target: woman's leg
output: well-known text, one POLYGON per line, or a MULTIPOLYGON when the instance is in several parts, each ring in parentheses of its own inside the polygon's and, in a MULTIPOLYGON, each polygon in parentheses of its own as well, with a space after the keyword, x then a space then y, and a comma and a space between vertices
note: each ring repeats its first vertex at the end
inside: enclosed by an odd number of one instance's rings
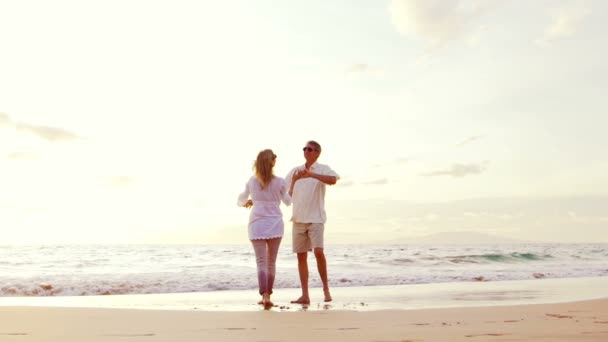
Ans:
POLYGON ((282 238, 276 238, 272 239, 265 240, 267 241, 268 250, 267 248, 268 254, 268 293, 271 294, 273 293, 273 287, 275 279, 276 269, 276 261, 280 245, 282 238))
POLYGON ((268 286, 268 261, 267 244, 266 240, 251 240, 252 244, 255 254, 256 258, 259 292, 262 296, 269 291, 268 286))

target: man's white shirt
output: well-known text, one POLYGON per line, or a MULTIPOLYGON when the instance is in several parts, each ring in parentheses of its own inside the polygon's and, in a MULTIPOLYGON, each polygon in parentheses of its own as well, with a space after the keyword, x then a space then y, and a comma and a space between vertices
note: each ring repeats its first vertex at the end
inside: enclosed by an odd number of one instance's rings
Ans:
MULTIPOLYGON (((292 197, 292 216, 291 221, 301 223, 326 223, 326 214, 324 204, 325 190, 326 184, 314 178, 310 177, 297 180, 294 186, 292 197)), ((321 164, 316 162, 309 168, 311 173, 328 176, 333 176, 339 179, 339 175, 327 165, 321 164)), ((291 170, 285 178, 288 188, 291 184, 293 176, 296 171, 304 170, 306 166, 299 166, 291 170)))

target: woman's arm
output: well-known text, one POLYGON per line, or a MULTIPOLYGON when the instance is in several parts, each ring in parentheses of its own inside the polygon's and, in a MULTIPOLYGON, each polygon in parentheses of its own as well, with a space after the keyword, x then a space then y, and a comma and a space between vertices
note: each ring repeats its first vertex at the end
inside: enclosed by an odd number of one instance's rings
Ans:
MULTIPOLYGON (((285 181, 283 181, 280 188, 281 198, 282 202, 287 206, 290 206, 292 202, 292 199, 290 194, 287 189, 287 185, 285 181)), ((290 191, 292 192, 293 191, 292 187, 290 187, 290 191)))
POLYGON ((293 192, 296 181, 302 178, 302 173, 303 172, 296 170, 292 173, 294 174, 290 177, 288 177, 290 180, 289 188, 288 193, 289 196, 293 196, 293 192))
POLYGON ((249 182, 247 182, 245 186, 245 190, 238 196, 237 205, 240 206, 248 208, 252 206, 253 204, 252 200, 250 198, 249 200, 250 193, 249 186, 249 182))

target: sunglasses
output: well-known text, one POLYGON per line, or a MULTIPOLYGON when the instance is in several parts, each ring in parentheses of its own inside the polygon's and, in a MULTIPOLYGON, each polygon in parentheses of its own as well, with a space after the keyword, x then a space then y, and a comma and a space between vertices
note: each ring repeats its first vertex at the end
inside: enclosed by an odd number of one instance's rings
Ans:
POLYGON ((303 150, 304 151, 311 152, 316 150, 310 147, 304 147, 303 150))

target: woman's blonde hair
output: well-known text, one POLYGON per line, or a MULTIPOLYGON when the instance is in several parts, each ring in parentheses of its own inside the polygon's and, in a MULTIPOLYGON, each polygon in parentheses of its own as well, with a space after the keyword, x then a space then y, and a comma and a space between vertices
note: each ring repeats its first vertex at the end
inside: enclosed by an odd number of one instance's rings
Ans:
POLYGON ((268 149, 259 152, 256 160, 254 164, 254 169, 256 177, 260 183, 262 190, 269 184, 274 176, 273 169, 276 157, 272 150, 268 149))

